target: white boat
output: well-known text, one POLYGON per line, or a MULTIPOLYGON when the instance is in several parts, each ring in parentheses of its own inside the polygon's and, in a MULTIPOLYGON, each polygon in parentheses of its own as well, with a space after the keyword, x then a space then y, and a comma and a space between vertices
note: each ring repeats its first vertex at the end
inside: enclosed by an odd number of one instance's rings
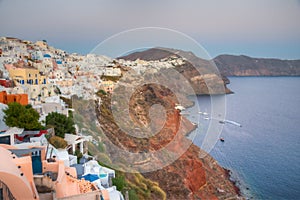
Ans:
POLYGON ((225 120, 224 122, 232 124, 237 126, 242 127, 242 125, 236 122, 229 120, 225 120))
POLYGON ((192 123, 194 126, 198 126, 198 124, 193 122, 192 123))
POLYGON ((189 113, 185 112, 180 112, 181 115, 189 115, 189 113))
POLYGON ((234 121, 228 120, 223 120, 215 118, 211 118, 217 120, 218 120, 220 124, 224 124, 227 123, 237 126, 242 127, 242 125, 234 121))
POLYGON ((178 104, 175 106, 175 110, 176 109, 181 111, 186 109, 182 106, 178 104))
POLYGON ((210 115, 206 112, 203 112, 199 111, 198 113, 202 115, 210 115))

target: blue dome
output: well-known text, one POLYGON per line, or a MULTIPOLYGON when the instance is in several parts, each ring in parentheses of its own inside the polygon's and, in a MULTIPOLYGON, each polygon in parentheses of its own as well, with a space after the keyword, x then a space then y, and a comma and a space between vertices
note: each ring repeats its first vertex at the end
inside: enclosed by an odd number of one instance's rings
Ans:
POLYGON ((44 58, 50 58, 52 57, 48 54, 44 54, 44 58))
POLYGON ((62 61, 58 60, 55 62, 58 64, 62 64, 62 61))

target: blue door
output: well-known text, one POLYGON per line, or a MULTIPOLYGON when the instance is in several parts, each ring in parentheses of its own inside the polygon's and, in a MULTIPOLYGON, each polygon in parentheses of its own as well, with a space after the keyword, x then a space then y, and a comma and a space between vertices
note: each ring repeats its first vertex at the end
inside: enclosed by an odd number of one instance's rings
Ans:
POLYGON ((35 151, 37 152, 33 152, 32 155, 32 164, 33 174, 37 174, 42 173, 42 167, 41 156, 41 152, 39 151, 35 151))

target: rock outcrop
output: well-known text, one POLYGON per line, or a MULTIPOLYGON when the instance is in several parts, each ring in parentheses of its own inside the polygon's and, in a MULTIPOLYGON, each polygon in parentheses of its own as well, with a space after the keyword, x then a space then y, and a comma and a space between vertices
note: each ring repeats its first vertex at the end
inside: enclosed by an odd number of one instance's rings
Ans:
POLYGON ((126 56, 118 58, 120 59, 131 60, 131 61, 138 60, 142 60, 151 61, 160 60, 158 61, 178 58, 182 58, 186 61, 180 65, 174 68, 185 77, 189 82, 193 88, 195 94, 200 95, 225 94, 232 93, 230 89, 228 89, 226 85, 230 83, 227 77, 223 76, 219 72, 214 63, 208 60, 202 59, 198 57, 191 52, 188 52, 180 50, 164 48, 153 48, 140 52, 136 52, 126 56))

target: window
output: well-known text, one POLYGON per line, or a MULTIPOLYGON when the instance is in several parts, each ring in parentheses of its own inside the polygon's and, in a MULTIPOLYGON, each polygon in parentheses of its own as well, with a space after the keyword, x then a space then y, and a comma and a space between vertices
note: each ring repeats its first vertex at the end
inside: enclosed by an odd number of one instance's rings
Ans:
POLYGON ((5 137, 0 137, 0 144, 6 144, 10 145, 11 144, 10 141, 10 136, 3 136, 5 137))

